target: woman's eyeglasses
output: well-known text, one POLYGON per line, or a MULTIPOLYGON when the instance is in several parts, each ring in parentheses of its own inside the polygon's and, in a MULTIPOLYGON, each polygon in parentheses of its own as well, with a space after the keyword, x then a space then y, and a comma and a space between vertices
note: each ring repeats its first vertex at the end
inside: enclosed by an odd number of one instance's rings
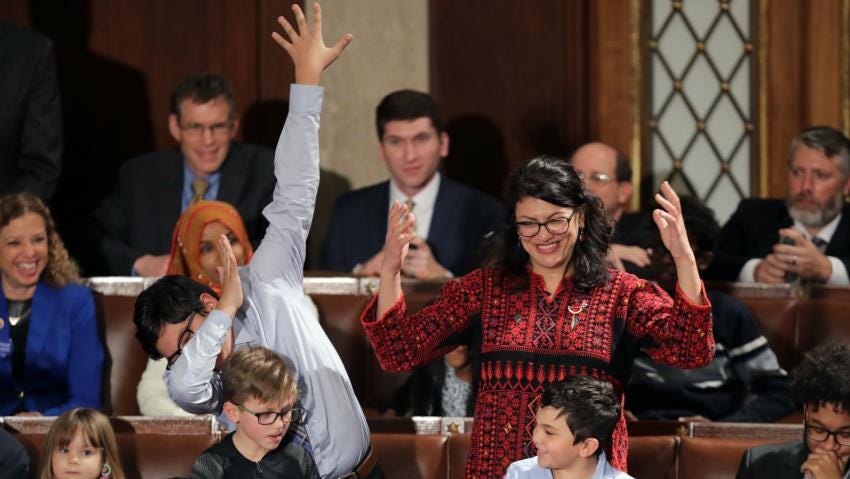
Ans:
POLYGON ((554 218, 542 223, 534 221, 526 220, 516 222, 516 227, 517 231, 520 236, 528 238, 536 236, 539 232, 541 227, 545 227, 546 231, 553 235, 558 235, 566 233, 572 218, 575 217, 575 210, 571 216, 554 218))

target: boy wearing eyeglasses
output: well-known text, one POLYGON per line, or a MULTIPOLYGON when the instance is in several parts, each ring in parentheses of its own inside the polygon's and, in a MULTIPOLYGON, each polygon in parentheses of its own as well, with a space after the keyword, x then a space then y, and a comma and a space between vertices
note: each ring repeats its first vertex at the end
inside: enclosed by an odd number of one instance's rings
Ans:
POLYGON ((769 477, 773 479, 838 479, 850 477, 847 466, 850 455, 850 345, 831 343, 820 346, 809 352, 793 372, 792 392, 799 403, 804 404, 804 437, 800 440, 785 444, 761 446, 747 450, 742 460, 736 478, 741 479, 769 477))
POLYGON ((255 347, 236 351, 225 360, 222 377, 224 406, 223 410, 230 421, 236 425, 236 430, 227 436, 219 443, 206 450, 194 463, 191 478, 290 478, 295 479, 320 477, 313 459, 304 448, 291 441, 283 441, 291 425, 299 423, 304 417, 304 410, 297 406, 297 392, 295 379, 280 356, 265 347, 255 347))

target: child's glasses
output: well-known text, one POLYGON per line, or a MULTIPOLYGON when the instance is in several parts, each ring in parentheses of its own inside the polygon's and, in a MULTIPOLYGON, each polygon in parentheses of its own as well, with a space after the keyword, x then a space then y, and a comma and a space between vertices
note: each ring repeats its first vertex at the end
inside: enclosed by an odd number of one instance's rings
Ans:
POLYGON ((241 405, 237 404, 238 408, 256 417, 260 425, 270 425, 276 422, 278 417, 282 418, 283 423, 287 424, 293 421, 297 423, 301 422, 304 418, 306 411, 300 407, 287 407, 279 411, 273 411, 255 412, 241 405))

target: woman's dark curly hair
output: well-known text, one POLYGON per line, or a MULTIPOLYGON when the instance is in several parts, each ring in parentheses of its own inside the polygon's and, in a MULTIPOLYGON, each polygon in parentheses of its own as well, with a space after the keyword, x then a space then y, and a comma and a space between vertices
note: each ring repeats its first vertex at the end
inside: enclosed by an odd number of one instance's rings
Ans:
POLYGON ((809 404, 817 408, 827 403, 840 408, 846 413, 850 414, 850 345, 843 344, 836 342, 830 342, 815 348, 806 354, 804 358, 792 373, 792 390, 795 400, 800 404, 809 404))
POLYGON ((549 156, 540 156, 525 163, 511 174, 506 195, 506 225, 499 243, 489 264, 502 269, 507 276, 520 282, 519 287, 527 285, 528 277, 526 267, 529 261, 529 255, 522 246, 519 236, 514 226, 516 222, 515 211, 516 204, 525 197, 533 197, 562 207, 573 208, 576 214, 583 215, 584 223, 570 260, 574 270, 574 283, 577 290, 585 292, 605 282, 608 277, 607 255, 613 232, 613 227, 610 217, 604 210, 600 200, 587 192, 579 175, 565 159, 549 156))

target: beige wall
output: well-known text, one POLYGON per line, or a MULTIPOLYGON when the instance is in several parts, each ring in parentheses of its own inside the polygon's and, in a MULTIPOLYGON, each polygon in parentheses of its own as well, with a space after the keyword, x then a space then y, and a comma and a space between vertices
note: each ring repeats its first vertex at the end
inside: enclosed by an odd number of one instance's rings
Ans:
MULTIPOLYGON (((344 0, 322 0, 325 40, 329 45, 346 32, 354 34, 354 41, 346 50, 343 57, 322 76, 322 83, 326 88, 321 131, 321 161, 323 172, 319 193, 319 201, 312 231, 309 257, 315 266, 320 244, 327 226, 333 201, 341 192, 385 180, 388 174, 379 154, 374 124, 374 108, 383 96, 391 91, 404 88, 428 91, 428 3, 420 0, 371 0, 367 2, 355 2, 344 0)), ((311 11, 313 1, 307 1, 307 10, 311 11)))

